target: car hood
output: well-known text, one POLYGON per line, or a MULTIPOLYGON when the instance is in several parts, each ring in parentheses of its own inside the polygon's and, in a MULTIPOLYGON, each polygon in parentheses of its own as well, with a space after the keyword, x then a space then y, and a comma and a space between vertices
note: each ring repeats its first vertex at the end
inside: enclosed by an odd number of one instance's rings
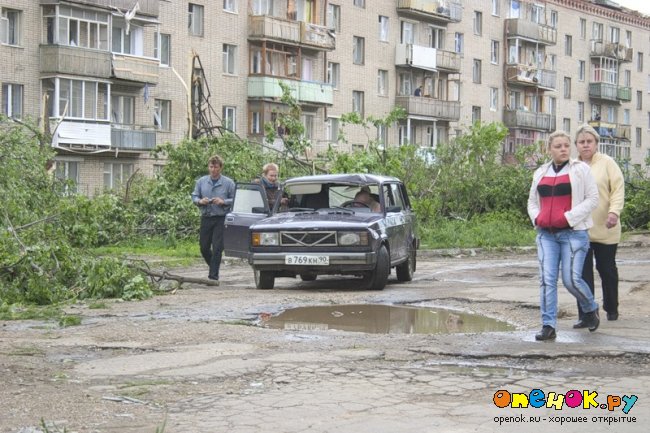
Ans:
POLYGON ((383 215, 375 213, 355 213, 353 214, 345 212, 300 212, 298 213, 284 213, 275 215, 264 219, 251 226, 252 229, 261 230, 276 230, 280 229, 287 230, 303 230, 316 228, 326 230, 332 229, 361 228, 365 228, 373 225, 382 219, 383 215))

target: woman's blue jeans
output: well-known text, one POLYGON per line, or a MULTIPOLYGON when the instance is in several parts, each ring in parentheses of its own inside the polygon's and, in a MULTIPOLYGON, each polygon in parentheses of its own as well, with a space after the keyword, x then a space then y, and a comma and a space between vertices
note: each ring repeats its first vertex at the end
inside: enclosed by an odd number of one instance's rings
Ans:
POLYGON ((568 229, 553 231, 542 229, 538 229, 536 238, 540 270, 540 307, 542 319, 542 324, 556 328, 558 295, 557 294, 557 282, 560 269, 564 286, 577 300, 583 312, 598 311, 598 306, 588 285, 582 278, 583 265, 589 248, 589 238, 587 230, 576 230, 568 229))

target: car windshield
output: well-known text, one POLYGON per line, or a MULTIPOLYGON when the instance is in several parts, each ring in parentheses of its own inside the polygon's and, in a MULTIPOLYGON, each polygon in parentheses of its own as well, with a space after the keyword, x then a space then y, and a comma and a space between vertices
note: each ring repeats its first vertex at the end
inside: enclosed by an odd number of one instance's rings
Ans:
POLYGON ((356 212, 380 212, 380 202, 378 194, 379 184, 351 184, 329 183, 301 183, 285 185, 282 195, 287 198, 286 205, 281 206, 278 212, 311 212, 321 210, 344 208, 356 212))

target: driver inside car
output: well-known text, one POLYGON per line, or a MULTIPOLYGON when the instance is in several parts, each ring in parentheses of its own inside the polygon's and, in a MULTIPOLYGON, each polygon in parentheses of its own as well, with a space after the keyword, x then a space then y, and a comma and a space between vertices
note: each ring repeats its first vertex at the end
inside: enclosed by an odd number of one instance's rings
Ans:
POLYGON ((372 198, 368 189, 362 189, 354 196, 354 202, 353 206, 356 207, 367 207, 373 212, 380 212, 380 205, 377 201, 372 198))

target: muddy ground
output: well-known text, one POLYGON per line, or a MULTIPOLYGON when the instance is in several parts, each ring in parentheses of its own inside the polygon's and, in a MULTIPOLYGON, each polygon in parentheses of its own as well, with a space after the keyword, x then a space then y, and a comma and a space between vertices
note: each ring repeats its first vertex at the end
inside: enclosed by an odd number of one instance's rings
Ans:
MULTIPOLYGON (((40 433, 41 418, 50 432, 157 432, 272 432, 396 432, 540 431, 549 427, 559 432, 604 431, 646 432, 650 414, 650 238, 642 235, 619 249, 620 293, 620 319, 614 322, 604 320, 596 333, 570 328, 576 319, 574 299, 561 287, 558 341, 541 343, 533 340, 539 326, 537 264, 534 250, 511 252, 450 251, 444 254, 421 251, 414 282, 398 284, 393 274, 385 291, 359 290, 359 280, 329 277, 312 282, 278 278, 274 291, 255 291, 251 270, 243 262, 229 261, 223 265, 221 286, 186 285, 170 293, 140 302, 107 301, 104 309, 90 309, 86 303, 69 307, 68 313, 82 316, 81 325, 61 329, 57 323, 34 321, 0 322, 0 432, 40 433), (323 324, 272 329, 264 327, 270 318, 287 308, 339 304, 412 305, 425 308, 442 307, 452 309, 455 318, 469 312, 511 323, 514 331, 408 334, 401 325, 384 334, 327 329, 323 324), (572 389, 598 392, 597 403, 606 405, 608 395, 638 397, 626 415, 620 407, 590 408, 498 408, 492 401, 497 390, 528 394, 534 388, 563 395, 572 389)), ((206 276, 205 265, 173 271, 194 278, 206 276)), ((442 331, 464 331, 445 320, 442 331)))

